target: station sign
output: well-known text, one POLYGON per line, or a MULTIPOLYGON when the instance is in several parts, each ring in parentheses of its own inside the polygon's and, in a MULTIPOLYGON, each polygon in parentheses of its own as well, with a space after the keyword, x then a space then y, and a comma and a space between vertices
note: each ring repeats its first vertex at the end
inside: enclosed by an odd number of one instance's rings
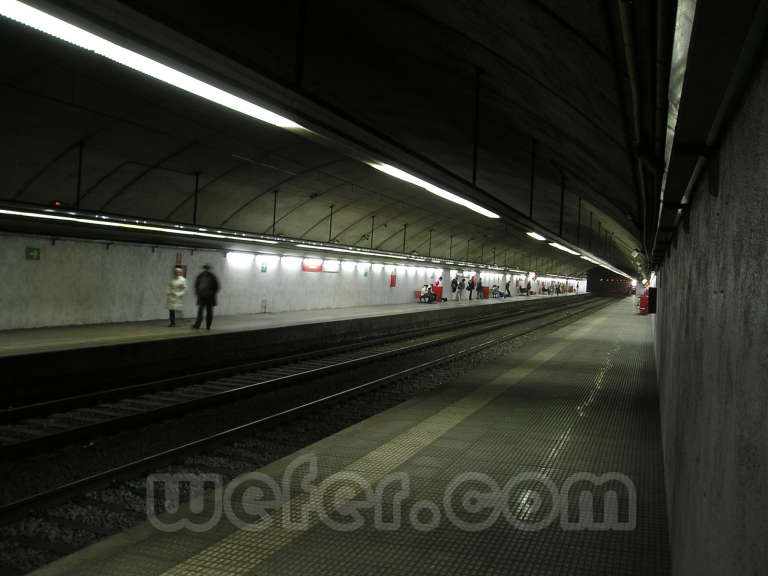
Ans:
POLYGON ((304 258, 302 261, 302 270, 308 272, 321 272, 323 269, 324 260, 317 258, 304 258))

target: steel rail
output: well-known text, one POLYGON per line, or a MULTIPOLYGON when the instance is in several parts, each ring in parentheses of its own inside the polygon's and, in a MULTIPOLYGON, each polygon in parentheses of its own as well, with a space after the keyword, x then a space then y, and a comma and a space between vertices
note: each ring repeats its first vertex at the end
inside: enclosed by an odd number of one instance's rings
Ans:
MULTIPOLYGON (((491 329, 533 320, 583 305, 579 302, 539 311, 524 312, 503 318, 490 325, 487 320, 483 320, 480 327, 467 330, 463 325, 448 334, 392 349, 334 362, 325 366, 300 370, 292 373, 267 378, 220 391, 214 391, 192 398, 172 400, 158 399, 161 405, 153 407, 151 398, 134 398, 135 402, 144 405, 135 412, 79 426, 74 426, 46 434, 42 433, 32 437, 0 446, 0 455, 7 458, 64 445, 98 435, 104 435, 130 426, 134 427, 147 422, 237 399, 255 393, 273 389, 278 386, 290 385, 310 378, 324 376, 373 362, 409 353, 416 350, 447 343, 491 329)), ((256 374, 242 375, 231 380, 255 380, 256 374)), ((216 386, 216 380, 202 384, 216 386)), ((116 403, 115 408, 120 409, 120 405, 116 403)))
MULTIPOLYGON (((146 407, 138 408, 136 412, 57 430, 49 425, 50 433, 43 432, 29 438, 23 438, 15 442, 0 445, 0 457, 9 458, 40 452, 86 439, 170 417, 181 413, 209 407, 273 389, 279 386, 291 385, 312 378, 321 377, 374 362, 384 360, 430 347, 445 344, 486 331, 533 320, 585 305, 581 302, 570 303, 541 311, 523 312, 500 319, 489 325, 486 319, 478 327, 475 322, 468 330, 464 324, 446 334, 391 349, 342 360, 323 366, 299 370, 295 372, 255 381, 259 373, 242 375, 232 380, 253 381, 224 390, 209 392, 194 398, 160 399, 160 405, 153 405, 152 399, 139 397, 134 399, 139 404, 144 403, 146 407)), ((216 385, 216 379, 205 384, 216 385)), ((120 408, 118 403, 115 408, 120 408)))
POLYGON ((501 318, 505 318, 528 313, 524 310, 494 312, 476 319, 467 320, 460 323, 450 320, 432 325, 428 328, 413 328, 400 333, 299 353, 258 361, 245 363, 126 386, 13 407, 0 410, 0 425, 9 423, 32 417, 37 417, 63 410, 97 404, 108 401, 145 394, 245 372, 264 369, 376 346, 432 333, 436 330, 449 330, 455 327, 479 324, 501 318))
POLYGON ((521 332, 507 333, 433 359, 318 398, 292 407, 166 450, 54 487, 0 506, 0 524, 6 524, 22 516, 29 509, 55 505, 75 495, 101 488, 117 480, 136 477, 173 461, 183 455, 231 438, 238 434, 266 424, 274 424, 308 410, 337 401, 419 372, 457 360, 463 357, 485 349, 489 346, 517 338, 558 322, 581 312, 587 312, 607 305, 609 301, 600 299, 596 302, 592 300, 579 306, 572 306, 567 309, 578 307, 582 310, 556 318, 521 332))

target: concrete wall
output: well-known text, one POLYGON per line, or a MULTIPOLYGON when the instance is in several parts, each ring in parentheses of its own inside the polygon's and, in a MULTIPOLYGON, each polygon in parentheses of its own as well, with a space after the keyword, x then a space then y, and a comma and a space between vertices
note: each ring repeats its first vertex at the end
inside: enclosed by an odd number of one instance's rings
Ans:
POLYGON ((691 208, 689 231, 681 228, 658 276, 659 296, 656 331, 663 443, 674 575, 765 574, 768 566, 768 285, 765 280, 768 269, 768 120, 768 66, 765 59, 726 135, 720 151, 719 196, 710 195, 706 176, 702 178, 691 208))
MULTIPOLYGON (((111 244, 108 250, 105 243, 58 239, 54 244, 42 237, 0 236, 0 329, 7 329, 159 319, 166 317, 166 287, 179 251, 188 270, 190 289, 184 300, 184 310, 187 317, 194 315, 196 308, 193 293, 194 278, 204 263, 211 264, 222 285, 217 314, 244 314, 266 312, 414 302, 414 291, 442 274, 450 292, 449 270, 396 267, 397 286, 390 288, 390 267, 372 265, 367 274, 360 267, 346 264, 336 273, 302 271, 300 267, 292 269, 279 259, 268 263, 266 272, 261 271, 262 258, 258 257, 243 267, 234 265, 222 252, 131 245, 111 244), (26 260, 26 247, 40 249, 40 260, 26 260)), ((482 274, 487 286, 502 280, 489 274, 482 274)))
POLYGON ((407 302, 413 300, 414 291, 435 275, 406 268, 399 270, 396 288, 389 288, 389 273, 384 269, 371 269, 367 276, 359 269, 341 270, 337 273, 313 273, 291 268, 278 259, 267 264, 267 271, 262 273, 259 258, 244 267, 233 265, 222 252, 168 248, 113 244, 107 249, 105 243, 59 240, 53 245, 44 238, 6 236, 0 238, 0 273, 4 280, 0 290, 0 329, 145 320, 167 317, 166 302, 166 286, 176 261, 176 253, 181 251, 183 263, 188 266, 189 290, 183 301, 187 317, 196 311, 193 286, 195 277, 203 264, 210 263, 222 286, 217 314, 240 314, 251 313, 279 311, 407 302), (25 247, 40 248, 40 261, 25 260, 25 247))

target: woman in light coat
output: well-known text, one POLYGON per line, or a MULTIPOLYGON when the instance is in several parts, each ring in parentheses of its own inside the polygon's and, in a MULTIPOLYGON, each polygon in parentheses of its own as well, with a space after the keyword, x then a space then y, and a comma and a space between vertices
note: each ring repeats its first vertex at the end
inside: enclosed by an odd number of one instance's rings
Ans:
POLYGON ((169 327, 175 327, 176 323, 176 311, 183 310, 183 297, 187 290, 187 285, 186 280, 183 276, 183 270, 178 267, 174 269, 174 276, 169 282, 167 288, 167 307, 169 311, 169 327))

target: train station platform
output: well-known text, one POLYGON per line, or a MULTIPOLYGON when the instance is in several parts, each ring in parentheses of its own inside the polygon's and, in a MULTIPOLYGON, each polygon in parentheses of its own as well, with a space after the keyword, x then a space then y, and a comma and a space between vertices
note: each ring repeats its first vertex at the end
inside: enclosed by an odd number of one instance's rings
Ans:
MULTIPOLYGON (((477 299, 427 304, 415 302, 404 304, 325 309, 215 317, 212 330, 190 330, 193 319, 180 320, 174 328, 168 327, 166 320, 0 331, 0 372, 8 376, 7 386, 0 392, 0 408, 37 402, 155 380, 296 353, 307 352, 319 347, 361 341, 374 336, 383 336, 464 320, 469 321, 500 310, 499 306, 518 309, 534 308, 563 300, 565 296, 515 296, 507 298, 477 299)), ((582 294, 572 298, 590 297, 582 294)))
POLYGON ((464 374, 451 383, 421 395, 304 448, 225 488, 209 491, 204 498, 37 570, 35 576, 211 575, 380 574, 628 575, 669 573, 665 497, 650 317, 637 316, 630 300, 621 300, 464 374), (180 526, 182 519, 197 525, 194 531, 180 526))
MULTIPOLYGON (((359 318, 376 317, 427 312, 444 311, 448 309, 490 305, 521 301, 559 298, 564 296, 523 296, 455 301, 451 300, 437 304, 414 303, 307 310, 287 312, 215 316, 211 331, 202 330, 196 331, 189 330, 194 320, 194 316, 181 320, 175 328, 168 327, 168 319, 130 322, 22 329, 0 331, 0 357, 39 353, 109 345, 208 336, 215 334, 240 332, 298 325, 349 320, 359 318)), ((190 310, 188 314, 194 314, 196 310, 190 310)))

